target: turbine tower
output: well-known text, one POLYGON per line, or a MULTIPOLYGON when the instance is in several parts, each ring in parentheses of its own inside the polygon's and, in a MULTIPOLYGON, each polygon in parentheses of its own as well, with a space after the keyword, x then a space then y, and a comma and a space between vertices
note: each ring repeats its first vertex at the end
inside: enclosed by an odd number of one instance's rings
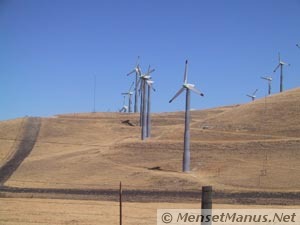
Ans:
POLYGON ((123 99, 123 106, 119 111, 119 112, 123 112, 126 113, 128 109, 128 106, 126 106, 125 101, 126 96, 124 96, 123 99))
POLYGON ((257 88, 253 93, 252 95, 249 94, 245 95, 249 97, 253 100, 251 101, 254 101, 256 97, 255 93, 256 94, 258 90, 257 88))
POLYGON ((187 80, 187 79, 188 60, 187 59, 185 63, 184 82, 182 87, 169 102, 170 103, 176 98, 185 90, 186 90, 186 98, 185 117, 185 123, 184 140, 184 144, 183 163, 183 172, 189 172, 190 170, 190 133, 189 129, 190 121, 190 91, 192 91, 201 96, 205 96, 202 92, 197 89, 196 89, 194 84, 188 84, 187 80))
POLYGON ((141 88, 140 86, 141 94, 141 106, 140 123, 142 127, 141 138, 143 140, 145 140, 147 136, 147 110, 148 102, 147 104, 148 99, 146 98, 149 96, 146 96, 149 84, 148 86, 148 84, 151 78, 150 74, 156 70, 154 69, 150 70, 150 65, 147 73, 140 76, 139 84, 141 81, 141 88))
POLYGON ((128 97, 128 102, 129 100, 128 105, 128 113, 131 113, 132 112, 131 108, 132 104, 132 94, 133 96, 132 88, 134 84, 134 82, 133 82, 128 92, 120 93, 123 95, 127 95, 128 97))
POLYGON ((260 78, 268 81, 268 95, 272 94, 271 93, 271 89, 272 77, 270 76, 266 77, 262 77, 260 78))
POLYGON ((279 60, 279 64, 277 66, 274 70, 273 72, 275 73, 280 66, 280 92, 284 91, 283 90, 283 66, 287 65, 290 66, 290 64, 286 63, 282 61, 281 62, 280 54, 279 52, 278 56, 279 60))
POLYGON ((139 65, 139 59, 140 57, 138 56, 135 68, 130 72, 126 75, 128 76, 133 73, 137 74, 136 75, 135 80, 135 90, 134 107, 134 112, 137 113, 138 111, 138 91, 137 93, 138 87, 139 78, 141 75, 141 73, 139 65))
MULTIPOLYGON (((151 137, 151 88, 153 91, 157 91, 153 88, 153 85, 154 81, 152 80, 146 80, 147 86, 148 86, 147 89, 147 118, 146 116, 147 123, 146 136, 147 138, 151 137)), ((150 67, 149 66, 148 72, 150 71, 150 67)))

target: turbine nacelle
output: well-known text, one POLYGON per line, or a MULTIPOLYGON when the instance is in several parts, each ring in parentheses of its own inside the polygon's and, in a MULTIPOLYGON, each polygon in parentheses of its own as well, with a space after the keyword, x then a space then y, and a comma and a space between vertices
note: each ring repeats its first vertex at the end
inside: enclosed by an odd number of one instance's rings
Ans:
POLYGON ((280 61, 279 64, 282 65, 286 65, 290 66, 291 65, 282 61, 280 61))
POLYGON ((145 74, 145 75, 140 76, 141 79, 150 80, 152 77, 149 75, 145 74))
POLYGON ((187 89, 193 88, 196 86, 193 84, 184 83, 183 86, 185 88, 189 88, 187 89))
POLYGON ((270 82, 272 81, 272 77, 270 76, 268 77, 262 77, 260 78, 266 80, 270 82))
POLYGON ((156 70, 154 69, 151 70, 150 67, 150 65, 149 65, 147 73, 143 74, 142 74, 140 70, 140 78, 146 80, 150 80, 151 78, 150 74, 154 72, 156 70))
POLYGON ((133 92, 128 92, 124 93, 120 93, 123 95, 133 95, 135 93, 133 92))

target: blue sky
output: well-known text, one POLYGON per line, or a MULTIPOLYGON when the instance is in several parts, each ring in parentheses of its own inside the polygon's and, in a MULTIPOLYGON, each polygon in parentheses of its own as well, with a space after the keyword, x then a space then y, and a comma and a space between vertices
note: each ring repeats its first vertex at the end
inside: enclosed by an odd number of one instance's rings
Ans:
MULTIPOLYGON (((285 76, 284 89, 300 87, 300 49, 296 47, 296 43, 300 43, 300 1, 258 0, 247 1, 227 0, 212 1, 190 0, 155 0, 151 1, 127 0, 0 0, 0 121, 27 115, 34 116, 49 116, 57 114, 77 112, 91 112, 93 108, 93 90, 94 76, 97 76, 96 111, 116 111, 122 107, 122 97, 120 93, 127 90, 135 78, 125 76, 134 66, 137 56, 141 56, 141 67, 145 71, 149 64, 157 70, 153 74, 156 91, 153 95, 152 111, 159 112, 184 110, 184 95, 169 104, 168 101, 182 85, 185 59, 189 59, 189 82, 194 84, 205 93, 205 98, 192 94, 192 108, 201 109, 231 104, 244 103, 249 101, 245 95, 259 88, 258 97, 263 97, 267 91, 267 85, 259 76, 271 74, 278 62, 277 55, 280 50, 283 59, 292 65, 284 69, 285 76)), ((279 92, 279 73, 274 74, 273 91, 279 92)))

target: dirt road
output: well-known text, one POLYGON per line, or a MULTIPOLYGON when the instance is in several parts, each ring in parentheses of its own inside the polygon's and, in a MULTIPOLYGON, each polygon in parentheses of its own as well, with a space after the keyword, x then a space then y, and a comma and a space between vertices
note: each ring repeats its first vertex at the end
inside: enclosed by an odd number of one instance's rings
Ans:
POLYGON ((35 144, 36 140, 38 136, 41 123, 41 119, 36 117, 30 117, 26 119, 26 120, 21 132, 21 140, 19 144, 17 146, 14 154, 0 169, 0 186, 2 186, 10 177, 17 169, 21 164, 25 158, 29 155, 35 144))

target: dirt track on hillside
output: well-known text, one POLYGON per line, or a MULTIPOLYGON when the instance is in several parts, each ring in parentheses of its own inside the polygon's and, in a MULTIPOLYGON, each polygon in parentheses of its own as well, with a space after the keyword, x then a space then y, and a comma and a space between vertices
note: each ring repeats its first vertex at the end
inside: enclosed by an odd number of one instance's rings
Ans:
POLYGON ((29 155, 34 146, 39 133, 39 131, 41 124, 41 119, 39 118, 34 117, 31 117, 27 118, 25 123, 22 129, 21 140, 19 144, 17 146, 14 154, 0 169, 0 186, 4 184, 17 169, 21 164, 25 158, 29 155))

